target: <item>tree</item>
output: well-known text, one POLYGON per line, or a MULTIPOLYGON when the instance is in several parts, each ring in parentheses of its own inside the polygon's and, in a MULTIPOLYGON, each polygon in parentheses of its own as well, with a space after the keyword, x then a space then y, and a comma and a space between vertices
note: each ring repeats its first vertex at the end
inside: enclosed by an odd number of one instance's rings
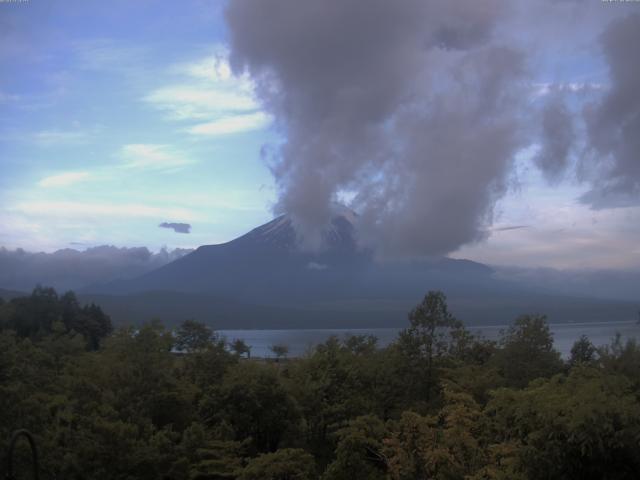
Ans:
POLYGON ((201 403, 201 412, 207 420, 208 425, 215 426, 224 422, 232 427, 235 436, 234 440, 240 441, 250 438, 254 449, 259 452, 275 451, 279 446, 287 431, 296 428, 299 416, 295 403, 278 376, 277 370, 271 365, 253 362, 241 362, 229 368, 224 377, 222 384, 211 390, 201 403))
POLYGON ((555 478, 582 479, 634 479, 640 469, 640 453, 637 448, 640 435, 640 405, 628 379, 623 376, 615 375, 593 368, 582 365, 570 370, 568 376, 559 374, 549 379, 538 379, 522 390, 502 389, 496 391, 484 412, 493 420, 492 429, 495 437, 518 442, 520 446, 518 453, 520 468, 531 480, 555 478))
POLYGON ((637 391, 640 391, 640 345, 635 338, 630 338, 623 342, 621 336, 618 332, 609 345, 606 345, 598 350, 600 363, 606 372, 613 374, 622 374, 632 381, 637 391))
POLYGON ((238 357, 229 352, 223 339, 218 339, 209 345, 206 349, 196 351, 181 358, 181 373, 201 389, 205 390, 212 386, 220 383, 225 373, 230 366, 238 362, 238 357))
POLYGON ((503 332, 500 342, 502 349, 496 357, 498 367, 508 386, 520 388, 524 387, 532 380, 542 377, 550 377, 562 370, 562 363, 559 352, 553 348, 553 337, 550 331, 544 315, 523 315, 515 320, 514 324, 505 332, 503 332))
POLYGON ((239 356, 246 354, 249 359, 251 355, 251 347, 246 344, 244 340, 240 339, 234 339, 230 345, 231 349, 239 356))
POLYGON ((462 337, 461 333, 464 328, 462 324, 449 312, 444 293, 439 291, 429 291, 424 298, 409 314, 410 327, 400 333, 398 341, 399 346, 410 362, 410 368, 413 374, 417 374, 418 382, 422 381, 422 393, 427 401, 431 398, 432 388, 435 382, 435 367, 434 360, 456 349, 455 342, 456 338, 462 337))
POLYGON ((261 455, 256 458, 250 460, 247 465, 238 476, 238 480, 312 480, 316 478, 316 467, 313 457, 308 453, 301 449, 282 449, 275 452, 261 455))
POLYGON ((582 335, 574 344, 571 349, 569 362, 569 366, 573 367, 579 364, 594 364, 597 358, 597 349, 586 335, 582 335))
POLYGON ((63 333, 72 334, 77 333, 83 336, 88 350, 97 350, 102 340, 112 332, 112 324, 109 316, 105 314, 99 306, 92 304, 81 307, 74 293, 70 291, 59 297, 54 289, 37 286, 30 296, 15 298, 3 309, 4 313, 2 322, 5 328, 9 328, 15 331, 20 337, 28 337, 34 340, 41 340, 44 336, 54 333, 59 334, 60 330, 56 325, 65 325, 62 329, 63 333))
MULTIPOLYGON (((188 479, 224 479, 235 480, 243 466, 242 457, 246 456, 246 442, 239 442, 217 438, 213 436, 211 430, 205 429, 201 423, 192 423, 183 433, 180 448, 183 452, 183 459, 187 460, 188 479)), ((183 476, 175 476, 180 478, 183 476)))
POLYGON ((345 348, 346 348, 354 354, 359 355, 365 355, 373 353, 377 347, 377 343, 378 339, 374 336, 370 335, 349 335, 343 342, 345 348))
POLYGON ((286 358, 288 354, 289 350, 288 346, 287 346, 283 344, 275 344, 270 347, 270 349, 276 357, 277 362, 278 361, 282 358, 286 358))
POLYGON ((382 453, 383 447, 383 440, 387 433, 384 423, 376 416, 369 415, 358 417, 350 422, 347 426, 339 430, 336 434, 339 439, 335 453, 335 460, 329 465, 322 478, 324 480, 350 480, 358 478, 370 480, 384 480, 386 476, 387 465, 386 458, 382 453))
POLYGON ((76 324, 71 328, 84 336, 89 350, 97 350, 102 340, 112 333, 113 329, 110 317, 104 313, 98 305, 92 304, 86 305, 82 308, 76 324))
POLYGON ((12 329, 21 337, 26 338, 37 339, 51 332, 54 323, 60 319, 61 315, 60 306, 57 293, 53 288, 38 286, 33 291, 31 295, 26 297, 19 297, 12 299, 9 303, 11 307, 11 314, 6 323, 6 327, 12 329))
POLYGON ((202 351, 210 347, 215 340, 216 336, 212 329, 203 323, 191 319, 183 321, 175 332, 175 339, 174 346, 178 351, 190 353, 202 351))

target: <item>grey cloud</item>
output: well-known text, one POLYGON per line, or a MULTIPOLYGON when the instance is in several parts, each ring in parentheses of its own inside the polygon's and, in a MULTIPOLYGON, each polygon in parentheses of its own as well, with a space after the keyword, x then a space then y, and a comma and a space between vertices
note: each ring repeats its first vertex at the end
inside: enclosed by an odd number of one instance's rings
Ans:
POLYGON ((308 269, 313 270, 324 270, 328 268, 327 265, 318 263, 316 262, 309 262, 307 266, 308 269))
POLYGON ((524 229, 530 228, 530 226, 526 225, 516 225, 512 226, 507 226, 503 227, 493 228, 492 231, 508 231, 524 229))
POLYGON ((283 144, 271 149, 270 162, 280 193, 276 210, 289 213, 304 236, 311 244, 332 214, 332 204, 343 190, 355 194, 353 205, 360 213, 359 228, 384 254, 443 254, 461 245, 482 238, 492 217, 494 202, 505 193, 512 157, 525 140, 519 114, 525 97, 526 60, 522 51, 494 42, 494 26, 509 12, 507 3, 492 0, 453 2, 414 0, 391 2, 384 0, 339 0, 303 3, 297 0, 237 0, 230 3, 226 14, 231 36, 231 62, 235 72, 248 71, 257 83, 259 97, 287 139, 283 144))
POLYGON ((542 112, 541 123, 542 127, 541 138, 541 148, 534 160, 545 176, 547 180, 553 183, 559 181, 569 166, 571 149, 575 139, 575 130, 573 116, 567 107, 562 97, 556 96, 547 102, 542 112))
POLYGON ((588 131, 588 142, 596 162, 586 164, 585 169, 595 168, 598 172, 593 189, 582 197, 582 201, 596 208, 607 208, 613 206, 637 205, 640 201, 640 95, 638 89, 640 82, 640 57, 636 49, 640 42, 640 14, 634 13, 610 23, 601 38, 604 55, 609 67, 611 87, 601 102, 589 106, 584 112, 588 131))
POLYGON ((191 225, 187 223, 164 222, 158 225, 161 228, 173 229, 177 233, 189 234, 191 230, 191 225))
POLYGON ((640 294, 640 270, 598 270, 572 269, 562 270, 547 268, 497 267, 494 270, 494 276, 499 279, 555 294, 593 297, 607 299, 637 301, 640 294))
POLYGON ((0 288, 29 291, 38 283, 54 287, 61 290, 81 288, 92 284, 107 282, 117 279, 134 277, 160 267, 190 252, 189 249, 161 250, 155 254, 144 247, 121 248, 103 245, 81 251, 70 249, 59 250, 53 253, 41 253, 27 252, 21 249, 9 250, 0 246, 0 288))
POLYGON ((633 195, 621 187, 619 183, 614 182, 601 184, 580 196, 579 199, 582 203, 589 205, 594 210, 603 210, 617 208, 635 207, 640 205, 640 195, 633 195))

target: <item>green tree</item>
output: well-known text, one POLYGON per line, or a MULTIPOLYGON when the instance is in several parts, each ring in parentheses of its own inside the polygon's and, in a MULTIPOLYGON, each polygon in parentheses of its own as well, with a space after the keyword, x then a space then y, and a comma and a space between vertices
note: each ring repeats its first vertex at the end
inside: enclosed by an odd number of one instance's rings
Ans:
POLYGON ((193 390, 184 378, 178 378, 175 374, 175 356, 172 352, 173 344, 173 335, 156 320, 136 328, 130 327, 118 329, 109 339, 101 356, 102 361, 97 365, 86 364, 80 368, 91 368, 100 386, 113 392, 108 403, 119 412, 121 417, 126 420, 138 417, 146 418, 159 428, 170 425, 179 430, 190 424, 193 413, 191 405, 193 390))
POLYGON ((235 480, 243 465, 243 457, 247 455, 246 448, 246 442, 238 442, 227 439, 216 438, 212 431, 205 429, 201 423, 193 423, 183 433, 181 443, 179 447, 182 452, 182 458, 187 471, 186 478, 202 480, 206 479, 227 480, 235 480))
POLYGON ((370 335, 349 335, 343 342, 345 348, 356 355, 371 355, 376 351, 378 339, 374 336, 370 335))
POLYGON ((351 480, 357 478, 361 478, 369 480, 382 480, 386 479, 387 460, 383 453, 383 440, 387 433, 384 423, 378 417, 367 415, 351 420, 347 426, 337 431, 338 442, 335 454, 335 460, 330 464, 322 477, 323 480, 351 480))
POLYGON ((597 359, 597 349, 586 335, 582 335, 573 345, 570 352, 569 366, 573 367, 582 364, 593 365, 597 359))
POLYGON ((20 337, 29 338, 36 340, 46 335, 52 331, 53 324, 61 319, 61 311, 57 293, 53 288, 43 287, 39 285, 33 291, 30 296, 13 298, 9 303, 12 308, 9 309, 10 314, 6 321, 6 327, 15 331, 20 337))
POLYGON ((190 353, 203 351, 210 347, 216 339, 216 336, 212 329, 203 323, 191 319, 183 321, 175 332, 175 339, 174 346, 178 351, 190 353))
POLYGON ((270 349, 275 356, 276 356, 276 360, 278 361, 282 358, 286 358, 289 352, 289 347, 283 344, 275 344, 271 346, 270 345, 270 349))
POLYGON ((308 453, 301 449, 281 449, 274 452, 261 455, 256 458, 250 460, 247 465, 238 476, 238 480, 312 480, 317 478, 316 469, 313 457, 308 453))
POLYGON ((553 338, 544 315, 523 315, 515 320, 514 324, 503 334, 500 342, 501 350, 496 357, 497 365, 508 386, 521 388, 526 386, 530 381, 542 377, 550 377, 562 370, 562 363, 559 352, 553 348, 553 338))
POLYGON ((519 469, 530 479, 568 478, 593 479, 635 479, 640 468, 640 453, 637 448, 640 435, 640 405, 628 379, 585 366, 578 366, 570 370, 569 376, 559 374, 550 379, 539 379, 530 383, 528 388, 521 390, 501 389, 495 392, 486 409, 486 413, 493 421, 493 436, 519 442, 519 469))
POLYGON ((245 341, 241 339, 235 339, 231 342, 230 346, 233 352, 234 352, 240 357, 246 354, 249 359, 251 355, 251 347, 247 345, 245 341))
POLYGON ((92 304, 86 305, 82 308, 76 324, 72 326, 72 330, 76 331, 84 336, 89 350, 97 350, 102 342, 108 335, 112 333, 113 329, 110 317, 104 313, 98 305, 92 304))
POLYGON ((60 330, 56 325, 63 324, 65 333, 73 334, 80 334, 84 337, 87 349, 92 350, 97 350, 102 340, 112 332, 112 325, 109 316, 105 314, 99 306, 92 304, 81 307, 74 293, 70 291, 59 297, 54 289, 37 286, 30 296, 13 298, 9 304, 2 309, 3 313, 0 319, 0 326, 14 330, 20 337, 27 337, 37 341, 52 333, 58 335, 60 330))
POLYGON ((618 332, 609 345, 604 346, 598 350, 600 363, 607 373, 614 374, 622 374, 632 381, 636 390, 640 392, 640 346, 635 338, 630 338, 623 342, 621 335, 618 332))
POLYGON ((404 379, 408 386, 412 386, 412 396, 417 397, 423 397, 427 402, 431 399, 436 381, 436 361, 445 355, 457 350, 456 340, 463 338, 464 326, 449 312, 444 293, 437 291, 430 291, 424 298, 409 314, 410 327, 400 333, 397 342, 400 349, 406 357, 409 364, 407 370, 414 379, 404 379))
POLYGON ((280 380, 277 370, 272 365, 249 362, 243 362, 229 368, 224 377, 221 385, 211 390, 201 403, 201 413, 211 427, 224 422, 231 426, 235 434, 235 440, 251 439, 254 449, 261 452, 274 451, 278 448, 286 433, 297 428, 299 413, 294 401, 280 380))

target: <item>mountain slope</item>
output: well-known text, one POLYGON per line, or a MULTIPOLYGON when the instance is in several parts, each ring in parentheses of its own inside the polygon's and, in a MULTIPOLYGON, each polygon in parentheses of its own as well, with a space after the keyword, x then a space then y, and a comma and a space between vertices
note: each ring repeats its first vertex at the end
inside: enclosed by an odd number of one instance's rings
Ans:
POLYGON ((172 322, 189 317, 210 322, 218 328, 319 328, 383 326, 400 326, 406 324, 406 314, 429 289, 443 290, 449 298, 452 310, 468 323, 500 324, 509 322, 520 313, 540 312, 553 314, 555 322, 575 321, 629 320, 634 318, 636 308, 632 303, 569 297, 534 291, 513 283, 495 278, 493 269, 476 262, 446 258, 400 262, 375 262, 369 251, 359 248, 355 238, 355 217, 347 212, 334 216, 324 235, 324 248, 315 252, 300 249, 291 218, 281 216, 228 243, 202 246, 186 256, 135 279, 119 281, 85 290, 82 297, 104 304, 115 320, 130 321, 159 317, 172 322))
POLYGON ((486 278, 493 272, 490 268, 470 261, 441 258, 427 262, 381 265, 374 262, 369 252, 358 247, 355 237, 353 219, 343 214, 334 217, 324 236, 324 247, 317 251, 306 251, 300 248, 291 220, 286 216, 281 216, 228 243, 202 246, 195 251, 158 269, 134 279, 116 282, 86 290, 93 293, 122 294, 150 291, 173 291, 187 293, 212 293, 218 296, 255 303, 279 304, 324 299, 330 300, 363 297, 378 298, 393 290, 402 295, 407 283, 416 284, 432 275, 445 283, 459 283, 478 276, 486 278))

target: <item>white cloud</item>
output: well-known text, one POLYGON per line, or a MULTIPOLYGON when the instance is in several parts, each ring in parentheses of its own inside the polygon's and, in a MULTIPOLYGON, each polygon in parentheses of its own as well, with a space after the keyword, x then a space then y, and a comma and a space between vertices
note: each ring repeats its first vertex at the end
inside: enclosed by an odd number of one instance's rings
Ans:
POLYGON ((65 173, 49 176, 42 179, 37 184, 42 187, 65 187, 85 180, 89 178, 90 174, 87 172, 65 172, 65 173))
POLYGON ((76 57, 78 67, 88 70, 124 73, 134 73, 140 69, 140 67, 148 56, 145 48, 140 46, 132 46, 123 44, 110 39, 102 38, 86 40, 73 43, 73 51, 76 57))
POLYGON ((20 98, 20 96, 12 94, 8 94, 1 91, 0 92, 0 104, 5 104, 18 101, 20 98))
POLYGON ((197 135, 220 135, 253 130, 265 127, 269 121, 269 117, 261 111, 254 94, 254 85, 248 75, 234 76, 227 60, 227 50, 218 46, 214 54, 194 62, 175 65, 168 70, 179 78, 179 82, 154 89, 143 97, 143 101, 157 109, 166 113, 168 120, 191 123, 187 128, 188 132, 197 135))
POLYGON ((536 83, 532 84, 533 91, 535 97, 544 96, 553 93, 588 93, 601 91, 605 89, 606 85, 594 82, 573 82, 559 83, 544 82, 540 83, 536 83))
POLYGON ((77 144, 86 142, 88 140, 88 136, 85 132, 79 131, 48 130, 47 130, 43 130, 32 135, 34 141, 44 146, 63 144, 77 144))
POLYGON ((30 201, 16 204, 9 210, 32 216, 43 217, 82 218, 92 219, 97 216, 106 217, 125 217, 129 218, 141 217, 159 219, 163 219, 167 217, 180 218, 189 222, 197 220, 197 216, 187 209, 171 207, 169 208, 152 206, 143 204, 127 203, 120 204, 106 203, 86 203, 62 201, 30 201))
POLYGON ((231 88, 221 87, 215 88, 181 84, 157 89, 147 96, 145 100, 161 110, 167 111, 171 120, 186 120, 211 118, 224 113, 249 111, 257 109, 257 105, 254 99, 245 93, 231 88))
POLYGON ((186 130, 190 133, 196 135, 214 136, 230 134, 260 129, 266 127, 270 121, 270 117, 262 112, 258 112, 250 114, 224 117, 214 121, 195 125, 186 130))
POLYGON ((172 170, 179 168, 194 162, 185 156, 179 153, 171 151, 167 145, 155 144, 129 144, 122 146, 121 155, 124 160, 123 167, 133 169, 172 170))
MULTIPOLYGON (((231 80, 233 76, 231 69, 226 59, 229 53, 227 49, 223 47, 217 47, 213 55, 204 58, 194 62, 177 64, 171 68, 175 73, 207 80, 215 79, 219 81, 231 80)), ((241 79, 248 83, 248 76, 241 79)))
POLYGON ((493 229, 487 242, 464 246, 455 253, 455 257, 470 258, 488 264, 529 267, 548 267, 565 269, 640 268, 640 250, 636 249, 640 233, 640 206, 608 212, 591 210, 588 206, 581 204, 565 192, 560 192, 549 187, 535 188, 529 187, 523 192, 507 196, 501 203, 504 209, 502 222, 493 229), (500 228, 500 225, 528 225, 528 228, 500 228))

